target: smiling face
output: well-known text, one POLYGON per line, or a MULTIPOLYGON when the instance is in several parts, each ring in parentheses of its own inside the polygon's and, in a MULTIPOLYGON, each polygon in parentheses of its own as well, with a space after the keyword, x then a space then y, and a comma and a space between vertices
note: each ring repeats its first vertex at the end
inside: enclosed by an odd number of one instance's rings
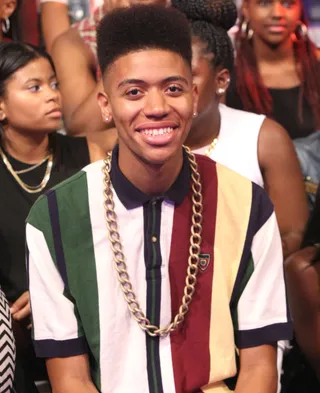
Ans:
POLYGON ((291 38, 291 34, 295 31, 300 18, 302 9, 301 0, 245 0, 243 7, 244 16, 249 20, 250 27, 259 38, 270 45, 278 45, 291 38))
POLYGON ((148 164, 155 165, 162 165, 175 156, 181 154, 181 147, 189 131, 193 115, 197 107, 197 91, 192 82, 192 76, 190 67, 180 55, 169 51, 154 49, 133 52, 121 57, 114 62, 106 72, 103 80, 106 93, 100 94, 99 101, 101 107, 103 118, 112 117, 118 129, 120 154, 126 154, 126 159, 129 160, 135 157, 148 164))
POLYGON ((56 130, 61 124, 61 98, 55 74, 49 61, 44 58, 39 58, 32 61, 22 68, 15 72, 7 82, 4 97, 0 97, 0 120, 6 121, 6 127, 20 132, 51 132, 56 130))

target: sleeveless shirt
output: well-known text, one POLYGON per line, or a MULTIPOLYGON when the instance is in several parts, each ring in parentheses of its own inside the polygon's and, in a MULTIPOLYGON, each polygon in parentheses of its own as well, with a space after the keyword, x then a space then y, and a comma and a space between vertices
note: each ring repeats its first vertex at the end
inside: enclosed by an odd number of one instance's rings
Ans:
MULTIPOLYGON (((231 169, 252 181, 262 187, 264 186, 263 179, 258 160, 258 138, 262 124, 266 116, 233 109, 221 104, 219 105, 220 119, 220 130, 216 147, 211 151, 210 158, 219 163, 231 169)), ((193 153, 205 154, 210 145, 194 150, 193 153)))
MULTIPOLYGON (((6 167, 0 157, 0 284, 9 302, 14 302, 21 294, 27 290, 27 286, 25 262, 25 220, 32 205, 42 193, 76 173, 90 162, 89 152, 86 138, 82 137, 70 137, 55 133, 50 135, 50 146, 54 156, 53 165, 50 178, 47 185, 44 190, 40 193, 31 194, 23 190, 13 177, 6 167)), ((37 185, 42 181, 47 165, 47 160, 39 167, 29 172, 19 175, 24 182, 29 185, 37 185)), ((7 153, 5 153, 14 170, 21 170, 32 166, 16 160, 7 153)))

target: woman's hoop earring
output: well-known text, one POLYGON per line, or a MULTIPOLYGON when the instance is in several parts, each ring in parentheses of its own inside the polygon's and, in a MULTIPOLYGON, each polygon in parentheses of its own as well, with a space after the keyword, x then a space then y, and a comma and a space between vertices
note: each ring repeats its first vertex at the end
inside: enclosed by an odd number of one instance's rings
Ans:
POLYGON ((307 39, 308 35, 308 30, 307 25, 300 21, 299 20, 295 34, 297 40, 300 40, 298 39, 305 41, 307 39))
POLYGON ((240 28, 241 38, 251 40, 254 34, 254 32, 253 30, 249 28, 249 22, 248 20, 244 20, 242 23, 240 28))
POLYGON ((3 20, 2 23, 2 30, 4 34, 5 32, 5 34, 9 32, 10 28, 10 20, 7 18, 3 20))

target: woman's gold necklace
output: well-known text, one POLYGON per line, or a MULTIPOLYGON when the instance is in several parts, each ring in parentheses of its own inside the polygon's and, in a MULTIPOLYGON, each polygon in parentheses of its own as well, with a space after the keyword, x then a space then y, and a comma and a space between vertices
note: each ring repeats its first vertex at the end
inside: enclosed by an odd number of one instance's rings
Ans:
POLYGON ((218 142, 218 136, 220 135, 217 135, 212 141, 207 150, 205 151, 205 155, 209 157, 210 157, 211 153, 215 148, 218 142))
POLYGON ((53 155, 51 154, 47 157, 42 162, 31 167, 26 170, 20 171, 15 171, 9 161, 1 147, 0 148, 0 154, 3 161, 7 169, 23 190, 29 193, 38 193, 42 191, 46 186, 50 178, 52 168, 53 164, 53 155), (40 184, 36 186, 32 186, 28 185, 22 181, 18 175, 18 173, 24 173, 36 168, 40 166, 40 165, 47 160, 48 160, 46 169, 45 174, 40 184))

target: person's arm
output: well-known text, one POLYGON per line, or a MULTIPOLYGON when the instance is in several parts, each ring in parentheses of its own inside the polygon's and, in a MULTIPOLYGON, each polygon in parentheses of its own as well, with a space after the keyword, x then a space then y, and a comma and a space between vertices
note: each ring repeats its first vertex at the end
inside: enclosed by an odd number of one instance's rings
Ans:
POLYGON ((40 3, 41 21, 41 27, 44 39, 47 52, 52 53, 53 44, 57 37, 64 32, 69 29, 70 25, 70 21, 68 13, 68 7, 67 2, 59 1, 46 1, 40 3))
POLYGON ((62 96, 64 120, 67 132, 71 135, 88 135, 95 131, 99 132, 109 128, 102 118, 97 99, 97 93, 103 90, 101 82, 97 83, 94 74, 93 56, 75 29, 71 28, 66 32, 59 36, 53 45, 52 54, 56 69, 62 96))
POLYGON ((320 382, 320 280, 320 261, 311 263, 318 250, 314 247, 306 247, 289 257, 285 262, 285 267, 288 290, 288 296, 294 324, 296 339, 301 349, 313 367, 316 372, 317 376, 320 382))
POLYGON ((31 326, 30 321, 29 319, 31 315, 30 299, 29 295, 29 291, 26 291, 11 305, 10 310, 11 314, 14 321, 21 321, 26 322, 26 325, 29 329, 31 326))
POLYGON ((79 355, 77 356, 62 358, 53 358, 45 360, 53 393, 94 393, 99 392, 91 381, 88 357, 87 355, 79 355))
POLYGON ((277 391, 277 387, 276 346, 274 345, 261 345, 263 346, 243 349, 239 351, 240 365, 240 370, 235 392, 236 393, 274 393, 277 391))
POLYGON ((277 123, 270 119, 266 119, 261 128, 258 145, 258 153, 259 163, 262 173, 265 185, 265 189, 273 202, 280 230, 283 248, 284 257, 288 256, 299 249, 309 214, 308 210, 307 201, 301 170, 293 144, 286 131, 277 123))

